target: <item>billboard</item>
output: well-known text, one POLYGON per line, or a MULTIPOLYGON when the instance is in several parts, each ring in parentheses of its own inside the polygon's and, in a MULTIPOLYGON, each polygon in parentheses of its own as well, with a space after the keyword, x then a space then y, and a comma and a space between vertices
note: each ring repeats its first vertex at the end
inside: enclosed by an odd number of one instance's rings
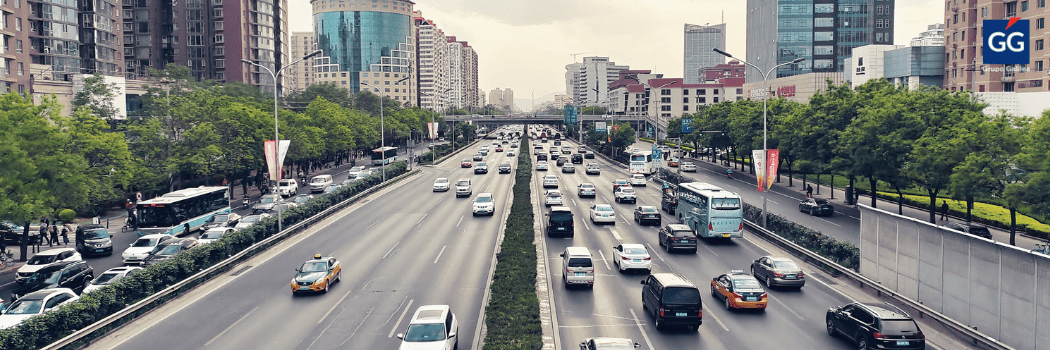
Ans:
POLYGON ((274 140, 266 140, 264 143, 264 153, 268 167, 269 175, 271 180, 279 181, 280 179, 277 169, 282 166, 290 144, 290 140, 280 140, 280 150, 277 154, 277 160, 278 164, 274 163, 274 156, 276 149, 274 140))
POLYGON ((984 43, 982 51, 984 64, 1030 64, 1030 48, 1025 44, 1029 39, 1030 25, 1028 20, 1022 20, 1016 16, 1006 20, 983 20, 984 43))
POLYGON ((564 108, 564 123, 569 126, 576 125, 577 121, 577 112, 576 108, 570 105, 566 105, 564 108))
POLYGON ((606 132, 607 123, 605 122, 596 122, 595 125, 595 132, 597 132, 601 133, 606 132))
POLYGON ((776 176, 778 168, 779 158, 779 149, 769 149, 768 153, 762 150, 753 150, 753 159, 755 163, 755 169, 758 191, 762 192, 770 188, 772 184, 772 178, 776 176))

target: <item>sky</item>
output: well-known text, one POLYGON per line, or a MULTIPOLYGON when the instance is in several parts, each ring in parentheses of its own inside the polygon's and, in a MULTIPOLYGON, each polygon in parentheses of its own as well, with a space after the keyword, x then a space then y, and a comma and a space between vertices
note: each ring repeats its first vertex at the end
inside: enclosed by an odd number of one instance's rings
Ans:
MULTIPOLYGON (((648 69, 668 77, 683 77, 684 24, 708 24, 727 23, 727 51, 737 57, 745 57, 746 0, 414 0, 416 10, 435 22, 446 34, 468 42, 479 55, 479 88, 486 93, 495 88, 510 88, 514 91, 517 108, 529 110, 533 94, 537 105, 565 91, 565 65, 573 63, 574 59, 578 62, 585 56, 603 56, 620 65, 627 65, 632 69, 648 69)), ((905 45, 929 25, 943 21, 943 1, 927 0, 896 0, 895 45, 905 45)), ((290 0, 290 23, 292 31, 312 31, 311 11, 307 0, 290 0)))

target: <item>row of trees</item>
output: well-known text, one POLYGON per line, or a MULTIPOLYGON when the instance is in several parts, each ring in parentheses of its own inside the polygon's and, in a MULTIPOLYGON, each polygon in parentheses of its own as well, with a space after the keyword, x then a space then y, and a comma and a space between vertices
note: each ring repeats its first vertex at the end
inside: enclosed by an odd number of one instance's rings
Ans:
MULTIPOLYGON (((768 101, 769 149, 780 149, 781 168, 791 173, 846 175, 852 187, 855 179, 864 179, 874 194, 878 183, 893 189, 900 196, 907 190, 919 190, 929 197, 930 222, 935 222, 935 210, 938 196, 945 194, 972 204, 976 198, 1003 200, 1010 211, 1012 226, 1016 226, 1016 210, 1022 205, 1030 207, 1034 215, 1050 216, 1050 114, 1045 113, 1039 118, 1016 117, 1005 114, 987 115, 982 112, 986 106, 968 92, 954 92, 928 87, 912 90, 896 86, 884 80, 873 80, 853 89, 846 85, 829 87, 827 91, 814 95, 807 104, 778 99, 768 101)), ((734 157, 749 158, 752 150, 763 148, 762 102, 743 100, 712 105, 682 118, 692 120, 693 133, 681 135, 681 118, 669 123, 669 138, 679 137, 698 148, 721 149, 734 157), (726 131, 722 133, 706 133, 702 131, 726 131)), ((871 206, 877 205, 873 195, 871 206)))

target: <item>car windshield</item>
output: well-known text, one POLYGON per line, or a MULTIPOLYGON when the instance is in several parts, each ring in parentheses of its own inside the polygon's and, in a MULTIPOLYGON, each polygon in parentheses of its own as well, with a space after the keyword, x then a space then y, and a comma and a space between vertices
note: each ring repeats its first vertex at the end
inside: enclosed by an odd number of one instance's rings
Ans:
POLYGON ((436 184, 446 184, 450 181, 449 180, 444 178, 440 178, 435 181, 436 184))
POLYGON ((94 285, 108 285, 120 279, 120 273, 110 272, 106 272, 95 278, 91 283, 94 285))
POLYGON ((281 180, 279 186, 291 186, 294 182, 291 180, 281 180))
POLYGON ((757 280, 753 279, 734 279, 733 284, 734 288, 747 290, 752 289, 759 289, 761 288, 757 280))
POLYGON ((642 248, 625 248, 624 250, 624 254, 639 255, 643 255, 648 254, 646 250, 642 248))
POLYGON ((324 183, 328 181, 324 178, 313 178, 311 181, 311 183, 315 183, 316 184, 320 183, 324 183))
POLYGON ((553 212, 550 217, 550 221, 555 222, 571 222, 572 220, 572 214, 568 212, 561 211, 559 212, 553 212))
POLYGON ((643 213, 653 213, 658 212, 656 208, 654 207, 641 207, 640 211, 643 213))
POLYGON ((223 223, 229 221, 229 215, 227 214, 218 214, 213 217, 212 222, 219 223, 223 223))
POLYGON ((740 200, 736 198, 713 198, 711 201, 713 209, 720 210, 735 210, 740 209, 740 200))
POLYGON ((492 197, 486 196, 479 196, 478 198, 477 196, 476 202, 483 203, 488 202, 492 202, 492 197))
POLYGON ((52 284, 57 283, 60 276, 61 270, 51 270, 47 271, 39 271, 30 276, 27 283, 33 284, 40 283, 52 284))
POLYGON ((672 232, 675 237, 687 237, 693 235, 691 230, 676 230, 672 232))
POLYGON ((881 320, 881 329, 880 333, 888 334, 915 333, 919 331, 917 326, 913 320, 881 320))
POLYGON ((638 180, 640 179, 643 180, 645 179, 644 175, 637 174, 633 176, 633 179, 638 180))
POLYGON ((311 261, 303 264, 299 271, 306 273, 313 272, 322 272, 327 271, 328 265, 327 267, 327 262, 321 261, 311 261))
POLYGON ((12 305, 8 307, 4 314, 7 315, 32 315, 41 313, 43 301, 38 299, 28 300, 16 300, 12 305))
POLYGON ((610 206, 597 206, 596 205, 595 210, 601 212, 612 211, 612 207, 610 206))
POLYGON ((36 255, 30 259, 27 263, 29 265, 42 265, 49 264, 56 261, 57 257, 56 255, 36 255))
POLYGON ((799 270, 799 268, 794 262, 788 261, 775 261, 773 264, 775 269, 786 270, 799 270))
POLYGON ((170 244, 172 245, 159 246, 160 249, 158 250, 155 249, 155 253, 153 254, 164 256, 169 256, 177 254, 181 249, 181 245, 177 244, 170 244))
POLYGON ((257 222, 262 218, 259 216, 249 216, 239 221, 239 224, 249 224, 257 222))
POLYGON ((695 288, 685 288, 669 287, 664 289, 663 296, 663 300, 665 304, 701 304, 699 290, 695 288))
POLYGON ((469 163, 470 161, 469 159, 465 159, 461 162, 465 163, 469 163))
POLYGON ((581 188, 586 189, 593 189, 594 187, 593 185, 589 184, 585 184, 581 185, 581 188))
POLYGON ((218 239, 222 237, 225 232, 225 230, 218 230, 214 231, 208 231, 200 238, 207 239, 218 239))
POLYGON ((270 197, 265 196, 261 198, 260 203, 265 204, 271 204, 275 202, 275 198, 277 197, 270 196, 270 197))
POLYGON ((477 166, 482 167, 483 167, 488 165, 484 162, 479 162, 478 161, 477 166))
POLYGON ((457 182, 457 186, 467 186, 469 185, 469 181, 465 180, 461 180, 457 182))
POLYGON ((404 341, 409 342, 427 342, 445 340, 444 329, 444 323, 437 323, 435 324, 414 324, 410 326, 404 338, 404 341))
POLYGON ((84 239, 102 239, 109 238, 110 236, 107 230, 103 228, 96 228, 94 229, 89 229, 84 231, 84 239))

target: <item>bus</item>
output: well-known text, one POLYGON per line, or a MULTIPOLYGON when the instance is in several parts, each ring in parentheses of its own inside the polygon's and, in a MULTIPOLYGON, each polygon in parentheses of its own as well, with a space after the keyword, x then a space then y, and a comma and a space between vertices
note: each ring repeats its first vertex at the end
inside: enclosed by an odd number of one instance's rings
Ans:
POLYGON ((388 164, 398 160, 397 149, 396 147, 383 147, 372 150, 372 165, 383 165, 384 163, 388 164))
POLYGON ((692 228, 698 237, 707 238, 738 238, 743 237, 743 204, 739 196, 735 193, 727 191, 708 183, 691 182, 682 184, 678 187, 676 212, 679 222, 692 228))
POLYGON ((643 151, 639 150, 637 151, 630 152, 628 169, 631 174, 635 174, 652 175, 656 170, 657 166, 654 164, 651 151, 643 151))
POLYGON ((226 186, 216 186, 208 187, 203 186, 195 188, 190 188, 179 190, 165 194, 159 197, 136 203, 135 214, 137 218, 137 235, 161 234, 174 235, 184 234, 188 225, 190 231, 196 230, 200 228, 217 214, 223 214, 232 212, 229 202, 229 192, 226 186))

